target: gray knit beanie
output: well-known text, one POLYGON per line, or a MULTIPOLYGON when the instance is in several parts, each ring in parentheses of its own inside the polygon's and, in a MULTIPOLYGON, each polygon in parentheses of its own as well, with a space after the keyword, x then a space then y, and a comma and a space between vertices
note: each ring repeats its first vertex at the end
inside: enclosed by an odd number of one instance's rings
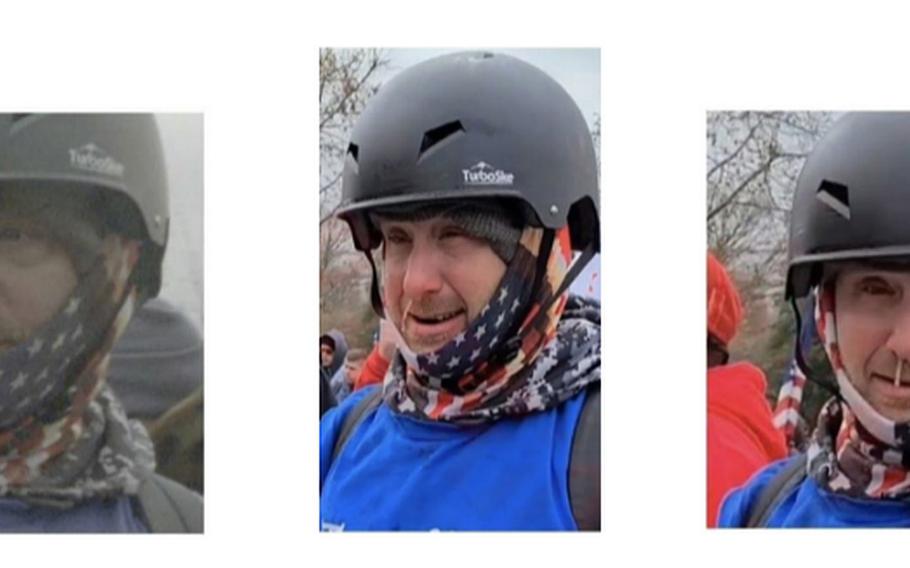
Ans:
POLYGON ((451 220, 473 237, 487 241, 490 247, 505 264, 509 264, 513 257, 523 229, 523 222, 519 214, 502 202, 494 200, 477 200, 460 203, 446 202, 425 202, 404 204, 379 208, 370 212, 370 220, 378 228, 382 220, 417 222, 441 216, 451 220))

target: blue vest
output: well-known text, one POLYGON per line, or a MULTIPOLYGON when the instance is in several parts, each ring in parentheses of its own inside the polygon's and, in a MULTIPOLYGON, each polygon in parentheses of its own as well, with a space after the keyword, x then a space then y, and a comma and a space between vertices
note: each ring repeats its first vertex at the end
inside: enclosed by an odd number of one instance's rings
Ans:
MULTIPOLYGON (((892 500, 870 499, 858 499, 835 494, 822 489, 815 481, 807 477, 782 501, 769 518, 768 527, 829 527, 833 528, 860 527, 910 527, 910 503, 892 500)), ((762 490, 787 463, 787 459, 772 463, 759 472, 744 486, 728 494, 721 507, 718 520, 718 527, 738 527, 745 526, 751 510, 762 490)))
POLYGON ((332 451, 345 416, 370 389, 361 389, 325 415, 320 424, 320 527, 324 530, 577 530, 568 496, 567 475, 574 431, 587 393, 582 392, 553 410, 476 426, 463 426, 419 420, 394 413, 384 404, 363 419, 334 463, 330 463, 332 451))
POLYGON ((126 495, 115 499, 105 500, 90 500, 68 509, 62 509, 33 505, 14 498, 0 498, 0 533, 147 533, 148 529, 143 521, 134 510, 132 499, 126 495))

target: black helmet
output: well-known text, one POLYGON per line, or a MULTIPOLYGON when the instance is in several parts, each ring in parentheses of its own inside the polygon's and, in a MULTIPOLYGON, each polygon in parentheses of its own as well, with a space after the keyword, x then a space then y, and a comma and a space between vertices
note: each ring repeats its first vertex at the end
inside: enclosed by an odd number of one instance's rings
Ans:
POLYGON ((161 280, 161 264, 167 239, 169 220, 166 172, 157 124, 151 114, 0 114, 0 186, 56 192, 88 202, 92 208, 102 213, 106 229, 143 241, 142 252, 137 269, 140 295, 145 298, 157 295, 161 280))
POLYGON ((790 227, 789 256, 786 292, 787 299, 802 297, 820 280, 820 263, 837 260, 892 257, 910 255, 910 113, 888 112, 850 113, 838 121, 813 150, 802 169, 795 194, 790 227))
POLYGON ((345 158, 342 197, 338 215, 350 225, 357 250, 368 251, 380 244, 380 236, 370 223, 367 213, 371 208, 415 202, 473 198, 502 198, 516 200, 529 224, 555 229, 569 224, 573 248, 582 249, 589 245, 599 250, 597 165, 591 135, 583 116, 569 94, 546 73, 514 57, 482 52, 464 52, 437 57, 409 68, 384 85, 359 117, 345 158))

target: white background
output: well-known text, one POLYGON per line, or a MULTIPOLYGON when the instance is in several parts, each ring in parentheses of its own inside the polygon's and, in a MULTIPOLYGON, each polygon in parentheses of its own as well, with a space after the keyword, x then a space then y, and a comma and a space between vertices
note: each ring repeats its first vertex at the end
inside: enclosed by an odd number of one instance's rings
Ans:
POLYGON ((731 2, 653 2, 620 9, 569 0, 545 3, 354 1, 325 4, 262 1, 229 7, 162 1, 139 8, 120 2, 31 3, 3 11, 1 107, 12 110, 142 110, 205 113, 206 453, 206 535, 201 537, 4 537, 2 559, 40 564, 156 566, 498 566, 755 566, 903 562, 908 537, 904 531, 707 531, 704 527, 704 392, 705 110, 732 108, 801 109, 908 108, 906 8, 892 14, 885 2, 827 3, 822 7, 770 0, 734 8, 731 2), (321 45, 468 45, 601 47, 603 132, 604 530, 601 535, 385 535, 318 535, 315 360, 318 229, 317 47, 321 45))

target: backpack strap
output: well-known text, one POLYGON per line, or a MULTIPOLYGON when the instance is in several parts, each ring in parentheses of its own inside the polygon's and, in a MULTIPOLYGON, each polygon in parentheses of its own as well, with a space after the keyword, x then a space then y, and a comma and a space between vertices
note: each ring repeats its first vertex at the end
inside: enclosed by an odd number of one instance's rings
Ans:
POLYGON ((336 437, 332 452, 331 463, 334 463, 346 444, 351 435, 367 415, 374 409, 378 407, 382 400, 381 393, 382 388, 376 388, 357 403, 345 418, 338 436, 336 437))
POLYGON ((600 503, 601 499, 600 468, 601 464, 600 439, 601 422, 600 407, 600 382, 589 385, 585 401, 575 429, 568 472, 569 498, 574 518, 580 531, 600 531, 600 503))
POLYGON ((203 501, 200 495, 173 481, 157 474, 153 473, 142 480, 137 496, 140 507, 151 532, 156 533, 203 533, 203 501))
POLYGON ((793 489, 803 481, 807 475, 806 469, 807 455, 803 453, 793 459, 774 476, 764 488, 759 495, 751 509, 745 528, 766 528, 771 515, 785 498, 789 496, 793 489))

